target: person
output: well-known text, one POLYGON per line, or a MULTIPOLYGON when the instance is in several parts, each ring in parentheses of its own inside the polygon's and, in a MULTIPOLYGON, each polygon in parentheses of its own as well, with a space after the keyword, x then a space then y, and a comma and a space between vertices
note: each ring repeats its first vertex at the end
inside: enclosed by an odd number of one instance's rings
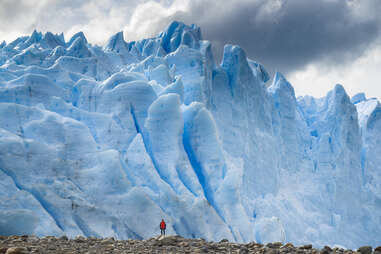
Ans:
POLYGON ((163 218, 160 224, 161 235, 165 235, 166 224, 163 218))

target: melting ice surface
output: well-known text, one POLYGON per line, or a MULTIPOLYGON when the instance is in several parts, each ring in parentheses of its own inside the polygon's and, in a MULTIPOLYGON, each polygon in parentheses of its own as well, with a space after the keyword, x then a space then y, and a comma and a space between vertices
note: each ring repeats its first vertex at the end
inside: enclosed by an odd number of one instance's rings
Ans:
POLYGON ((114 35, 103 48, 89 44, 83 33, 76 34, 67 42, 62 35, 34 33, 0 47, 0 234, 20 234, 86 236, 144 239, 156 235, 161 217, 167 221, 168 233, 217 241, 226 238, 232 241, 249 242, 291 241, 295 244, 312 243, 316 246, 339 244, 351 249, 365 244, 376 245, 381 233, 381 107, 377 99, 367 99, 361 94, 350 99, 342 86, 338 85, 322 99, 307 97, 295 98, 293 87, 280 73, 276 74, 271 85, 266 84, 270 78, 263 66, 247 58, 244 51, 238 46, 226 45, 221 65, 215 65, 209 41, 202 40, 199 27, 173 22, 158 37, 125 43, 122 32, 114 35))

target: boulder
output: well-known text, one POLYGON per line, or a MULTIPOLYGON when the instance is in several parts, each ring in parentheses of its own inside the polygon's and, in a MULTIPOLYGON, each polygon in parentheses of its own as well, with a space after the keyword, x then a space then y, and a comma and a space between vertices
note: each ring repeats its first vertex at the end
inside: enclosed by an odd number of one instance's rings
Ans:
POLYGON ((332 250, 329 246, 324 246, 324 248, 319 252, 322 254, 329 254, 333 251, 332 250))
POLYGON ((68 237, 65 235, 61 235, 63 236, 59 237, 59 240, 62 241, 68 241, 68 237))
POLYGON ((28 253, 26 248, 16 247, 12 247, 8 249, 7 248, 6 254, 21 254, 28 253))
POLYGON ((308 245, 304 245, 298 248, 301 249, 307 249, 305 250, 309 249, 312 249, 312 245, 310 244, 306 244, 308 245))
POLYGON ((248 248, 247 248, 244 246, 239 249, 239 254, 248 254, 249 252, 248 248))
POLYGON ((75 237, 74 241, 78 243, 85 242, 86 242, 86 238, 82 236, 78 235, 80 236, 75 237))
POLYGON ((112 237, 108 237, 110 238, 106 238, 101 241, 101 244, 113 244, 115 241, 116 240, 112 237))
POLYGON ((276 242, 274 243, 268 243, 266 246, 269 248, 280 248, 283 244, 280 242, 276 242))
POLYGON ((370 246, 363 246, 361 247, 357 250, 357 251, 361 253, 362 254, 371 254, 372 252, 372 247, 370 246))
POLYGON ((282 247, 287 248, 294 248, 294 245, 291 243, 287 243, 282 247))

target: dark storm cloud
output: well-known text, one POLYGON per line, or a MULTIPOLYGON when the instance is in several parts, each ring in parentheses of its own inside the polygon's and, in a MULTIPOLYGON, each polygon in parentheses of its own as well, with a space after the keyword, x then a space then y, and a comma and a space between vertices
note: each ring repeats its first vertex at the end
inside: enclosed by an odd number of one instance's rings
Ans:
POLYGON ((246 52, 249 57, 262 63, 271 71, 278 70, 286 73, 298 69, 312 62, 325 60, 331 65, 353 60, 361 55, 378 38, 381 24, 378 18, 378 14, 381 9, 381 1, 374 0, 366 1, 302 0, 292 0, 287 1, 251 1, 227 3, 220 1, 209 2, 201 1, 191 5, 189 12, 179 12, 169 18, 181 20, 187 23, 195 23, 201 27, 204 38, 213 42, 217 60, 221 59, 223 45, 228 43, 240 45, 246 52))

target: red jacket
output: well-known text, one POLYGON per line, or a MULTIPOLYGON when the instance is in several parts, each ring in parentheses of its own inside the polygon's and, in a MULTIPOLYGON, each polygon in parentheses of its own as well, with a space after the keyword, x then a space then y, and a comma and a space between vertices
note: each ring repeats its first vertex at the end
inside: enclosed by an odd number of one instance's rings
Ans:
POLYGON ((166 229, 166 224, 163 219, 160 224, 160 229, 166 229))

